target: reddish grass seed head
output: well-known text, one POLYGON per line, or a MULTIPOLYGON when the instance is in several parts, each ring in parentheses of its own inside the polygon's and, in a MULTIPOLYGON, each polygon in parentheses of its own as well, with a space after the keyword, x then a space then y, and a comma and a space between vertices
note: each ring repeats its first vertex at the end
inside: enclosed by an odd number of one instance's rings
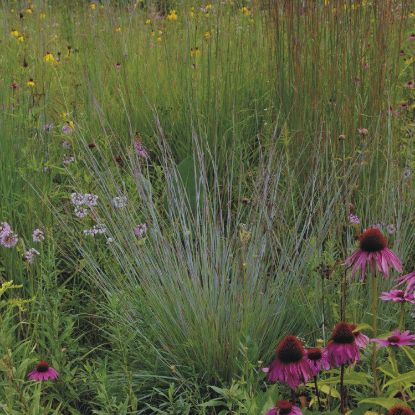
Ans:
POLYGON ((402 405, 396 405, 389 410, 388 415, 414 415, 414 411, 413 411, 409 408, 402 405))
POLYGON ((281 400, 276 403, 276 407, 279 411, 279 413, 280 415, 289 414, 291 411, 293 407, 293 405, 287 400, 281 400))
POLYGON ((40 361, 36 368, 36 371, 41 372, 47 372, 49 368, 49 366, 47 362, 45 361, 40 361))
POLYGON ((332 339, 335 343, 342 344, 352 344, 355 340, 355 335, 354 335, 352 326, 350 325, 346 322, 339 322, 335 327, 332 333, 332 339))
POLYGON ((313 361, 317 361, 322 359, 322 355, 321 350, 320 348, 311 348, 307 349, 307 358, 313 361))
POLYGON ((366 252, 378 252, 382 250, 387 247, 387 240, 379 229, 372 227, 366 230, 359 236, 360 244, 360 249, 366 252))
POLYGON ((277 356, 280 361, 287 364, 297 362, 301 360, 304 356, 304 348, 302 344, 296 336, 287 336, 282 339, 277 348, 276 351, 277 356))

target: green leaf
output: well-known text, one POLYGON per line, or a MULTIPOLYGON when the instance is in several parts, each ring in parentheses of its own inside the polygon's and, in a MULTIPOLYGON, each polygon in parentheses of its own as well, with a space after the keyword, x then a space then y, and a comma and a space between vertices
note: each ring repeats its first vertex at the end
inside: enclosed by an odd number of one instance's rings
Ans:
POLYGON ((414 366, 415 366, 415 350, 406 346, 401 347, 401 349, 402 350, 403 350, 411 361, 414 366))
POLYGON ((393 398, 385 398, 379 397, 377 398, 367 398, 360 401, 359 400, 359 405, 364 404, 372 404, 380 406, 389 410, 392 407, 399 404, 402 404, 402 400, 393 398))
POLYGON ((415 384, 415 370, 400 375, 391 380, 384 385, 384 388, 393 385, 397 383, 404 383, 415 384))

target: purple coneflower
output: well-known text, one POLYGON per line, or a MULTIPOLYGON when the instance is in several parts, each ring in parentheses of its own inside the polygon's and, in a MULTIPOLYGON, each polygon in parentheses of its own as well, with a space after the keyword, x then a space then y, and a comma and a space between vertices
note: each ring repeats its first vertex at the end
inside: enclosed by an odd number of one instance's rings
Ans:
POLYGON ((400 259, 388 248, 386 239, 380 230, 375 227, 370 227, 363 232, 359 237, 360 242, 360 246, 345 262, 347 266, 353 266, 352 275, 356 274, 360 267, 361 271, 361 280, 364 280, 367 266, 368 264, 370 267, 372 272, 375 272, 376 266, 385 277, 389 277, 389 268, 392 267, 398 272, 402 272, 402 267, 400 259))
POLYGON ((391 336, 384 338, 375 338, 370 341, 378 343, 380 347, 395 346, 399 347, 402 346, 410 346, 415 345, 415 335, 410 334, 409 330, 402 332, 398 329, 397 329, 392 332, 391 336))
POLYGON ((293 404, 287 400, 281 400, 276 402, 276 404, 274 408, 270 409, 267 413, 267 415, 301 415, 302 413, 301 409, 293 404))
POLYGON ((134 233, 137 237, 141 238, 146 234, 147 230, 147 225, 146 223, 142 223, 138 225, 134 228, 134 233))
POLYGON ((398 279, 399 283, 398 285, 400 285, 406 283, 407 285, 405 292, 408 293, 413 293, 413 292, 415 289, 415 271, 412 272, 403 276, 398 279))
POLYGON ((32 234, 33 243, 34 242, 43 242, 45 238, 44 232, 40 229, 35 229, 32 234))
POLYGON ((328 344, 327 347, 329 362, 331 367, 338 367, 344 364, 353 363, 360 360, 359 348, 356 342, 352 326, 346 322, 342 321, 337 324, 333 330, 331 339, 328 344))
POLYGON ((353 332, 355 339, 356 345, 361 349, 366 347, 369 342, 369 337, 361 332, 362 331, 357 330, 357 325, 355 324, 350 324, 350 326, 353 332))
POLYGON ((7 234, 11 232, 11 226, 6 222, 1 222, 0 225, 0 238, 7 234))
POLYGON ((15 233, 11 231, 2 236, 0 239, 0 244, 5 247, 7 248, 11 248, 15 247, 18 241, 18 235, 15 233))
POLYGON ((412 303, 413 304, 415 303, 413 294, 405 292, 406 291, 400 290, 395 289, 388 292, 383 292, 381 296, 380 297, 381 300, 386 301, 391 301, 399 303, 408 302, 412 303))
POLYGON ((33 371, 28 374, 28 375, 29 380, 40 381, 50 380, 49 379, 55 380, 59 377, 59 373, 53 368, 49 366, 47 362, 43 361, 40 361, 39 363, 33 371))
POLYGON ((330 369, 328 358, 328 351, 324 348, 310 348, 306 350, 307 358, 311 371, 313 377, 317 376, 322 369, 326 370, 330 369))
POLYGON ((390 415, 414 415, 415 413, 412 409, 406 406, 402 405, 396 405, 392 407, 391 407, 388 412, 387 414, 390 415))
POLYGON ((312 375, 311 371, 302 342, 295 336, 286 336, 281 341, 276 349, 276 357, 271 364, 269 368, 268 377, 268 381, 279 381, 288 384, 289 387, 293 389, 297 388, 300 383, 308 381, 312 375))

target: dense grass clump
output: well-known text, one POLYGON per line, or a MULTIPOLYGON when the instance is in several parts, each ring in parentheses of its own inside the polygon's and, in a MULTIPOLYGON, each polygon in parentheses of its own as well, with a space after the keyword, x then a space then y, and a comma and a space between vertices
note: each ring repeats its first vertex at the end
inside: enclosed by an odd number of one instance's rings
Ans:
POLYGON ((413 331, 411 273, 414 269, 414 100, 415 14, 410 1, 323 0, 319 1, 223 2, 118 1, 114 2, 32 1, 5 2, 0 9, 2 17, 0 179, 0 409, 8 414, 262 414, 275 405, 275 411, 292 410, 293 405, 304 413, 360 413, 414 403, 413 349, 403 330, 413 331), (295 342, 330 360, 331 369, 314 378, 295 379, 301 386, 292 392, 285 384, 275 348, 284 337, 296 335, 295 342), (331 330, 340 321, 347 330, 351 356, 359 356, 360 361, 342 362, 343 356, 333 355, 338 337, 331 330), (362 282, 353 273, 364 262, 380 265, 378 271, 364 268, 362 282), (393 266, 381 260, 386 248, 398 258, 393 266), (371 227, 376 240, 363 240, 365 229, 371 227), (366 335, 377 341, 367 346, 366 335))

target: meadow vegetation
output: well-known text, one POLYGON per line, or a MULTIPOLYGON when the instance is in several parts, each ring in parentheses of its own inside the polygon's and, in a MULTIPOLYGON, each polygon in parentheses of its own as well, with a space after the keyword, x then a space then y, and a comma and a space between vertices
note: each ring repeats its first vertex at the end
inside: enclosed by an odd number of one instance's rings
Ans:
POLYGON ((414 271, 415 267, 415 190, 412 172, 415 167, 415 6, 412 0, 172 1, 14 1, 1 3, 0 228, 0 412, 8 415, 31 414, 200 414, 266 414, 277 402, 290 400, 295 407, 276 406, 271 414, 413 414, 415 399, 414 271), (356 354, 343 361, 327 346, 329 369, 302 377, 294 386, 275 369, 283 353, 341 343, 350 330, 356 354))

